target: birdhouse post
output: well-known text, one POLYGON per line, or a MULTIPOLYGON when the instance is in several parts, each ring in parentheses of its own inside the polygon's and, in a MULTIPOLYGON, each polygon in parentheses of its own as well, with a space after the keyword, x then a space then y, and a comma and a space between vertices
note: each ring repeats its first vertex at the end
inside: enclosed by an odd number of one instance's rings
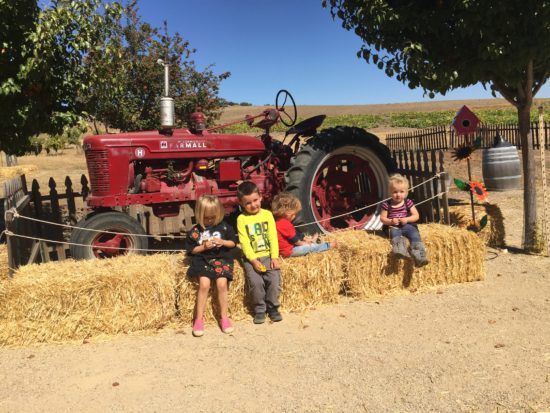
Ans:
MULTIPOLYGON (((466 144, 472 144, 473 139, 468 139, 472 136, 474 136, 478 125, 480 122, 479 118, 466 106, 464 105, 456 114, 452 122, 452 125, 458 135, 466 135, 466 144)), ((475 216, 473 193, 470 189, 470 196, 472 215, 474 225, 476 221, 475 216)), ((468 180, 472 183, 472 178, 470 160, 470 156, 467 157, 468 180)))

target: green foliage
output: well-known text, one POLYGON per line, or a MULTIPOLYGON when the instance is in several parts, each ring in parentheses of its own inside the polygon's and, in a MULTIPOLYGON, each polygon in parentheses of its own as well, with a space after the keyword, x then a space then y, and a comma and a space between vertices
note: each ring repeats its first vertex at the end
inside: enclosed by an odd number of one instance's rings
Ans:
POLYGON ((515 99, 518 105, 529 100, 530 92, 536 92, 550 75, 550 3, 546 0, 530 2, 515 0, 502 0, 490 5, 480 0, 432 1, 357 0, 322 0, 323 7, 329 7, 333 16, 340 20, 344 29, 352 31, 362 39, 363 44, 357 55, 368 62, 376 65, 390 77, 395 77, 412 88, 422 87, 429 95, 435 92, 443 94, 452 89, 469 86, 480 82, 499 91, 509 100, 515 99))
MULTIPOLYGON (((95 80, 93 76, 82 63, 87 55, 101 46, 110 35, 110 28, 119 15, 120 7, 116 2, 103 4, 100 0, 54 0, 39 10, 36 1, 22 0, 0 1, 0 13, 3 23, 0 56, 0 113, 0 148, 8 153, 19 154, 31 149, 30 137, 41 132, 60 134, 66 125, 75 125, 81 119, 76 100, 77 94, 86 94, 95 80)), ((111 50, 103 50, 104 57, 108 60, 111 50)))
POLYGON ((31 151, 36 155, 40 154, 43 149, 49 154, 53 151, 57 153, 63 150, 69 144, 77 145, 81 144, 80 140, 82 136, 87 130, 86 122, 82 121, 74 126, 65 126, 62 133, 53 135, 42 134, 34 136, 30 138, 31 151))
MULTIPOLYGON (((331 116, 327 117, 323 123, 322 128, 334 127, 341 125, 370 129, 378 127, 397 127, 410 128, 449 127, 457 111, 433 111, 431 112, 409 112, 378 114, 347 115, 331 116)), ((486 124, 494 124, 513 123, 517 124, 517 111, 513 108, 505 109, 482 109, 475 112, 482 122, 486 124)), ((243 123, 230 126, 224 129, 224 133, 246 133, 254 130, 243 123)), ((287 128, 279 123, 272 128, 272 131, 279 132, 284 132, 287 128)), ((536 108, 531 109, 531 121, 536 121, 538 116, 538 112, 536 108)), ((298 118, 297 123, 304 119, 298 118)))
MULTIPOLYGON (((437 93, 444 94, 451 90, 480 83, 491 90, 495 97, 497 91, 517 109, 517 120, 521 144, 523 148, 529 148, 529 116, 534 97, 550 76, 550 0, 502 0, 495 2, 476 0, 322 0, 322 6, 330 8, 332 16, 340 20, 344 29, 354 32, 363 42, 357 56, 385 71, 387 76, 392 77, 412 88, 422 88, 431 98, 437 93)), ((524 207, 524 237, 526 245, 532 245, 534 241, 536 220, 536 186, 531 183, 535 181, 534 151, 525 149, 523 155, 524 207)))
POLYGON ((228 77, 230 73, 214 74, 211 65, 199 72, 190 56, 196 51, 177 33, 172 36, 168 35, 167 25, 161 30, 141 20, 134 0, 124 8, 125 19, 117 21, 113 29, 114 34, 104 47, 114 51, 112 60, 106 61, 102 53, 90 54, 84 63, 102 81, 94 84, 91 93, 80 94, 81 109, 86 112, 99 133, 98 123, 125 131, 138 130, 150 130, 159 128, 160 99, 164 94, 164 68, 156 62, 160 59, 170 63, 170 97, 174 98, 176 121, 178 127, 189 125, 191 113, 197 110, 203 110, 210 125, 218 118, 223 102, 218 96, 220 82, 228 77))

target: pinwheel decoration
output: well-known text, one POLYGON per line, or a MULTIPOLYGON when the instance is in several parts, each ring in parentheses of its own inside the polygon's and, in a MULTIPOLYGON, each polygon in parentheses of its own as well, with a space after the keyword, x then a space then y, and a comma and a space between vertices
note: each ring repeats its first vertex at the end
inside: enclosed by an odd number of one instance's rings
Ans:
POLYGON ((488 216, 486 215, 482 217, 478 225, 475 218, 475 214, 473 204, 473 196, 475 195, 479 201, 484 201, 488 197, 488 193, 482 183, 477 181, 465 181, 455 178, 454 181, 455 185, 461 190, 468 192, 470 192, 471 203, 472 209, 472 224, 467 227, 467 229, 478 232, 484 228, 487 224, 488 220, 488 216))
POLYGON ((488 197, 488 193, 486 189, 481 182, 476 181, 473 181, 469 182, 469 189, 474 196, 476 196, 479 201, 483 201, 488 197))
POLYGON ((475 150, 481 147, 481 137, 477 137, 473 143, 467 143, 460 145, 453 151, 452 156, 453 160, 457 161, 466 160, 470 160, 471 156, 475 150))
MULTIPOLYGON (((464 105, 457 113, 452 123, 453 126, 458 135, 466 135, 465 143, 457 147, 453 152, 452 156, 455 161, 466 160, 468 169, 468 182, 457 179, 454 180, 457 187, 462 190, 470 192, 470 198, 472 214, 472 227, 476 227, 475 224, 476 223, 474 206, 474 195, 481 201, 487 199, 487 192, 482 183, 472 180, 470 159, 474 151, 481 147, 482 140, 479 136, 473 140, 467 138, 471 135, 474 134, 480 121, 474 113, 464 105)), ((487 215, 480 222, 480 230, 487 224, 487 215)))
POLYGON ((470 158, 475 149, 475 147, 471 145, 465 144, 461 145, 452 152, 452 156, 453 160, 458 161, 470 158))

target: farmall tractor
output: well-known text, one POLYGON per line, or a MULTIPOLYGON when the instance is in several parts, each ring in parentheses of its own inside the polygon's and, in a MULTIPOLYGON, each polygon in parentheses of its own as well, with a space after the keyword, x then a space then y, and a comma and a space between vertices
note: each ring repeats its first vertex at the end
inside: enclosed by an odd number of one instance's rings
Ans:
POLYGON ((184 203, 193 208, 195 202, 202 194, 213 194, 219 197, 229 215, 240 212, 235 188, 241 180, 252 180, 261 189, 264 205, 268 208, 275 194, 284 190, 296 193, 303 207, 296 223, 308 224, 300 229, 304 232, 326 232, 349 227, 361 228, 372 224, 376 207, 362 208, 385 198, 387 177, 394 164, 388 149, 376 136, 358 128, 344 126, 317 131, 326 116, 319 115, 295 124, 297 115, 294 99, 285 89, 278 92, 274 108, 267 109, 254 116, 246 116, 244 120, 249 126, 264 129, 260 136, 215 133, 222 127, 204 128, 204 115, 199 112, 193 113, 194 126, 189 129, 173 129, 174 111, 173 100, 168 97, 168 66, 165 64, 165 97, 161 98, 161 130, 90 136, 83 141, 92 192, 86 201, 90 212, 74 227, 71 238, 71 253, 74 258, 103 258, 130 253, 145 253, 148 247, 148 234, 141 219, 127 214, 131 206, 141 205, 151 207, 153 219, 161 220, 179 215, 184 203), (282 142, 270 136, 270 128, 279 121, 289 127, 282 142))

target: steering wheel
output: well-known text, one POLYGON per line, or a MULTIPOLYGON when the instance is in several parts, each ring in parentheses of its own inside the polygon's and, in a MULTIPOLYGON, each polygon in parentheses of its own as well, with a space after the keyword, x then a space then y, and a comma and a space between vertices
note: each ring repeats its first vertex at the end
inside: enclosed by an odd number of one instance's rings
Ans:
POLYGON ((280 119, 283 124, 288 127, 292 126, 296 123, 297 117, 297 110, 295 102, 291 94, 286 90, 282 89, 277 93, 276 98, 275 104, 276 108, 280 113, 281 115, 280 119), (288 112, 285 109, 285 105, 287 104, 287 100, 290 100, 291 108, 288 112))

